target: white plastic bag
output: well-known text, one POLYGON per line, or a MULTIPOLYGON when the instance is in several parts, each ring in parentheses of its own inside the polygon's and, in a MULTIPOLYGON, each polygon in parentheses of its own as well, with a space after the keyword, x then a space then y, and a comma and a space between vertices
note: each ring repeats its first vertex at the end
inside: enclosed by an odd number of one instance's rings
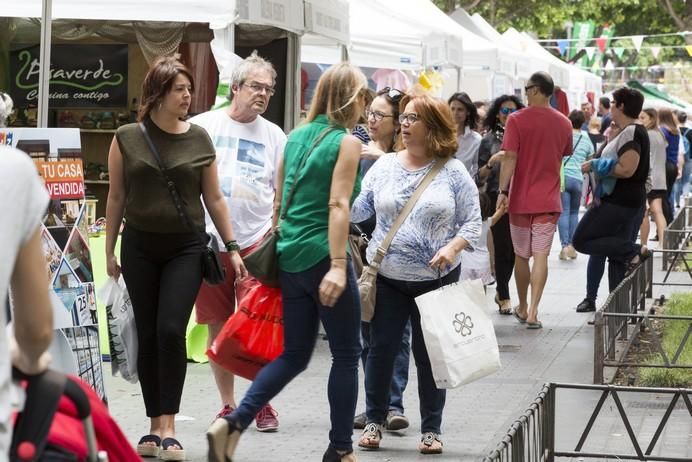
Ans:
POLYGON ((415 298, 421 317, 421 324, 425 343, 430 359, 434 378, 438 389, 454 388, 493 373, 500 368, 499 350, 492 321, 484 309, 487 303, 480 280, 456 282, 415 298))
POLYGON ((126 380, 131 383, 138 382, 137 365, 138 341, 135 320, 131 302, 122 275, 117 281, 111 277, 99 290, 97 294, 100 300, 106 307, 112 373, 114 377, 119 373, 126 380))

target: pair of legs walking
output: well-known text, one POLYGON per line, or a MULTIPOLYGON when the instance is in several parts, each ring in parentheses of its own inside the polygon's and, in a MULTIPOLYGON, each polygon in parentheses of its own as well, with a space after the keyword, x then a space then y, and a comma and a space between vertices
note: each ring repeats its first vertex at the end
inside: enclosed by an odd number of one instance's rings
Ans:
MULTIPOLYGON (((235 309, 249 291, 260 285, 259 281, 250 275, 242 279, 238 279, 233 270, 229 252, 220 253, 221 260, 226 272, 225 279, 222 284, 213 286, 203 283, 199 291, 195 305, 197 323, 206 324, 208 329, 207 345, 209 349, 228 319, 235 311, 235 309)), ((209 363, 221 398, 222 408, 216 417, 221 417, 231 412, 237 407, 234 396, 234 375, 210 359, 209 363)), ((259 411, 256 417, 256 425, 258 430, 264 432, 270 432, 278 430, 279 424, 276 411, 268 404, 259 411)), ((239 253, 244 257, 253 251, 263 241, 261 240, 243 250, 239 253)))
POLYGON ((140 455, 159 455, 162 446, 161 456, 166 460, 183 460, 185 456, 180 443, 175 440, 175 416, 178 412, 185 379, 187 362, 185 338, 187 325, 202 279, 201 256, 201 246, 198 235, 191 233, 157 233, 143 232, 127 226, 122 235, 121 258, 124 278, 132 304, 136 322, 139 346, 137 370, 147 415, 150 419, 149 435, 144 436, 137 447, 140 455))
POLYGON ((435 452, 441 452, 442 447, 438 437, 441 432, 442 415, 446 399, 446 390, 436 388, 420 322, 420 315, 415 301, 415 297, 458 280, 460 269, 457 267, 439 280, 427 281, 402 281, 392 279, 379 275, 377 279, 377 298, 375 314, 370 324, 370 350, 366 365, 365 385, 366 391, 367 425, 359 442, 359 446, 370 449, 378 449, 381 436, 381 429, 386 419, 390 401, 390 388, 395 361, 407 324, 411 324, 411 344, 417 372, 421 420, 421 434, 432 435, 432 444, 425 447, 433 447, 435 452))
MULTIPOLYGON (((494 249, 493 257, 494 261, 497 297, 498 304, 502 313, 510 314, 512 309, 509 290, 509 283, 514 269, 515 257, 510 230, 509 217, 506 213, 491 228, 492 237, 494 249)), ((497 193, 489 193, 490 201, 492 205, 494 215, 497 199, 497 193)))
POLYGON ((538 319, 538 308, 548 276, 548 256, 560 213, 546 213, 542 214, 510 214, 510 226, 515 255, 515 278, 519 300, 519 304, 515 310, 515 315, 520 322, 526 322, 528 328, 537 329, 542 327, 542 323, 538 319), (531 290, 531 299, 529 304, 528 296, 529 286, 531 290), (533 266, 529 266, 529 260, 533 256, 533 266))
POLYGON ((558 223, 558 229, 562 250, 560 256, 561 259, 572 258, 576 258, 576 253, 572 246, 572 238, 577 226, 579 219, 579 209, 581 201, 583 180, 566 175, 565 178, 565 191, 561 192, 562 211, 558 223))
POLYGON ((332 364, 328 381, 328 398, 330 406, 331 429, 329 433, 330 451, 352 452, 352 428, 358 392, 358 361, 361 351, 359 328, 361 317, 358 292, 354 273, 350 264, 347 273, 347 288, 333 307, 324 307, 319 301, 318 291, 320 283, 331 266, 329 257, 308 270, 297 273, 280 272, 284 312, 284 350, 281 356, 263 368, 257 376, 238 407, 229 415, 214 422, 208 433, 210 461, 225 461, 224 457, 231 458, 239 432, 248 427, 260 409, 264 406, 300 373, 306 369, 313 352, 318 333, 318 327, 320 320, 326 331, 332 356, 332 364))

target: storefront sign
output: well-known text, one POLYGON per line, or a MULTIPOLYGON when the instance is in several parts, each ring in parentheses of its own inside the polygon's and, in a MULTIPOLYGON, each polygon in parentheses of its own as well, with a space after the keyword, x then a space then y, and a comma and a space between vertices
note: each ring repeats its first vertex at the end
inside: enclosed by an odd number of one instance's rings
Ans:
MULTIPOLYGON (((127 85, 128 45, 53 45, 51 49, 51 59, 49 101, 50 107, 127 107, 127 85)), ((10 52, 10 72, 13 77, 10 92, 16 107, 25 107, 38 104, 39 56, 39 45, 10 52)))

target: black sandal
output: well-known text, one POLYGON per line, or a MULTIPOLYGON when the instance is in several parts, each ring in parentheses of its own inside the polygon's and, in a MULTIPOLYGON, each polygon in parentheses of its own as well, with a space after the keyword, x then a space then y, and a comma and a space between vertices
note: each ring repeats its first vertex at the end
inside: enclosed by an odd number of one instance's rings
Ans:
POLYGON ((142 437, 138 442, 136 450, 137 454, 141 457, 159 457, 161 446, 161 438, 157 435, 149 434, 142 437), (155 443, 153 444, 146 444, 148 443, 155 443))
POLYGON ((330 445, 326 451, 323 456, 322 462, 347 462, 352 460, 355 461, 355 457, 353 454, 353 448, 341 454, 337 449, 330 445))
POLYGON ((242 430, 236 421, 227 416, 225 417, 216 419, 209 428, 206 433, 208 444, 208 462, 232 462, 232 457, 238 443, 242 430))
POLYGON ((181 461, 185 460, 185 451, 182 445, 175 438, 167 437, 162 440, 161 443, 160 459, 164 461, 181 461))

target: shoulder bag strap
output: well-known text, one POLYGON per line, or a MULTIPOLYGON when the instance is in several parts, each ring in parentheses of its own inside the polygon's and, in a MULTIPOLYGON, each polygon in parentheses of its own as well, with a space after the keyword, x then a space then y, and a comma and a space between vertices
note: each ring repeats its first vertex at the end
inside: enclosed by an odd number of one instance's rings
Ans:
POLYGON ((300 163, 296 169, 296 172, 294 178, 293 183, 289 192, 282 212, 280 215, 279 224, 281 220, 285 219, 289 205, 292 200, 298 180, 298 177, 300 174, 309 157, 320 142, 331 132, 338 130, 337 128, 331 127, 324 130, 315 140, 308 151, 302 158, 300 163))
POLYGON ((183 222, 184 222, 189 226, 192 231, 197 233, 203 245, 206 245, 206 240, 202 238, 201 234, 196 230, 191 220, 183 208, 178 191, 174 183, 167 174, 165 167, 159 153, 152 140, 143 122, 139 122, 138 125, 141 130, 151 152, 156 160, 165 180, 170 195, 174 203, 179 216, 183 222))
POLYGON ((564 168, 574 154, 574 151, 579 145, 583 136, 583 134, 580 134, 580 135, 573 149, 573 150, 572 154, 569 155, 566 160, 563 161, 563 166, 564 168))
POLYGON ((439 171, 446 165, 448 159, 436 161, 432 168, 426 174, 399 214, 383 241, 381 245, 377 248, 375 257, 373 259, 373 265, 378 266, 382 261, 386 253, 398 230, 406 219, 425 190, 430 184, 439 171))

